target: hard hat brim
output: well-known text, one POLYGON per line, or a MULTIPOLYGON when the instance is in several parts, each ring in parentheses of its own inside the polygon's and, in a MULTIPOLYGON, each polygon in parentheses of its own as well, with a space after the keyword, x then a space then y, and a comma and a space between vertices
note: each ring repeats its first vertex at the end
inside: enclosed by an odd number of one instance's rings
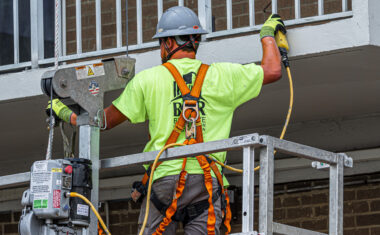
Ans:
POLYGON ((208 34, 208 31, 207 31, 202 28, 195 29, 189 28, 181 30, 177 29, 166 30, 162 32, 158 32, 151 38, 155 39, 159 38, 176 36, 193 35, 199 35, 208 34))

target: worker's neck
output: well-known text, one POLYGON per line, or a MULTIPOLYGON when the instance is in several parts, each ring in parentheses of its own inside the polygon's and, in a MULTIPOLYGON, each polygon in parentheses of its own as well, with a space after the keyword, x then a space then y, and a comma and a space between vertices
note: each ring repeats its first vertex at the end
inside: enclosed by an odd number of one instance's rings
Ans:
POLYGON ((171 59, 180 59, 184 58, 195 59, 196 57, 195 53, 193 52, 179 51, 177 52, 171 56, 171 59))

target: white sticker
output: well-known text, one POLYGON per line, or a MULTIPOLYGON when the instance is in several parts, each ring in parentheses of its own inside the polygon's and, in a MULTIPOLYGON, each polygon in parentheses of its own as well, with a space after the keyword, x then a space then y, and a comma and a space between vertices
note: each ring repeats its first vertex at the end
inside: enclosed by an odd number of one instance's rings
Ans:
POLYGON ((77 205, 77 215, 88 216, 89 214, 89 207, 88 205, 78 204, 77 205))
POLYGON ((34 198, 32 199, 37 200, 44 200, 49 198, 49 194, 47 193, 36 193, 35 195, 34 193, 34 198))
POLYGON ((46 172, 47 170, 48 162, 46 161, 38 161, 34 163, 33 166, 33 172, 46 172))
POLYGON ((58 186, 62 185, 60 184, 62 183, 60 179, 57 179, 56 181, 56 185, 58 186))
POLYGON ((76 67, 76 75, 78 80, 96 77, 105 75, 104 67, 103 63, 98 63, 96 64, 88 65, 76 67))
POLYGON ((38 173, 33 172, 31 175, 31 193, 49 193, 51 192, 52 176, 51 172, 36 172, 38 173))

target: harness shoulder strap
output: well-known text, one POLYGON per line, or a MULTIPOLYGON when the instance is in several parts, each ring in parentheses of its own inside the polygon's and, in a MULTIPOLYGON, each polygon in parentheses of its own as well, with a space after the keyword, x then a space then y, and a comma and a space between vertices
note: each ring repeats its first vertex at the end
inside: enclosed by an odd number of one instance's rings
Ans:
POLYGON ((189 93, 192 97, 199 98, 203 84, 205 77, 209 67, 209 65, 205 64, 201 64, 201 65, 198 71, 194 85, 191 91, 190 90, 186 84, 186 83, 183 78, 174 65, 169 62, 167 62, 163 64, 169 71, 171 73, 179 88, 183 97, 185 97, 189 93))
POLYGON ((190 94, 192 96, 198 98, 200 97, 200 95, 204 80, 209 67, 210 66, 206 64, 202 64, 199 69, 197 74, 195 82, 190 94))
POLYGON ((163 64, 169 71, 172 75, 178 86, 180 90, 182 95, 185 95, 190 93, 190 89, 187 86, 184 80, 181 75, 178 71, 174 65, 169 62, 167 62, 163 64))

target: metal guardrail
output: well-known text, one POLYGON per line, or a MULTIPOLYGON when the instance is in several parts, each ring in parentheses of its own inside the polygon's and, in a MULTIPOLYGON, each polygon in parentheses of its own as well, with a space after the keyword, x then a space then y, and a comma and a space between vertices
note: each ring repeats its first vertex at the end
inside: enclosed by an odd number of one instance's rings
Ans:
MULTIPOLYGON (((257 134, 250 134, 227 139, 169 149, 162 154, 161 160, 165 160, 184 157, 195 156, 202 154, 218 152, 222 151, 243 149, 242 220, 242 234, 257 234, 254 230, 254 179, 255 175, 254 171, 255 157, 259 156, 260 160, 259 191, 259 234, 271 235, 274 234, 283 234, 324 235, 321 233, 273 222, 274 173, 274 151, 276 150, 283 153, 298 157, 326 163, 330 165, 329 222, 329 235, 343 235, 343 195, 344 167, 353 167, 353 160, 345 154, 341 153, 334 153, 300 144, 295 143, 268 136, 261 136, 257 134)), ((100 169, 110 169, 121 168, 151 162, 155 159, 158 151, 154 151, 100 160, 100 169)), ((0 177, 0 188, 9 187, 29 182, 29 173, 22 173, 13 175, 5 176, 0 177)))
MULTIPOLYGON (((66 0, 60 0, 60 13, 58 17, 60 30, 59 35, 60 48, 59 61, 63 62, 80 59, 102 56, 124 52, 127 48, 122 46, 122 11, 121 0, 115 0, 116 30, 116 47, 109 49, 102 49, 102 29, 101 15, 102 9, 101 0, 95 0, 96 38, 96 51, 82 53, 82 19, 81 0, 76 0, 76 22, 75 26, 76 30, 76 53, 72 55, 67 55, 66 40, 66 0)), ((31 43, 31 61, 27 62, 20 62, 19 41, 19 11, 18 0, 13 0, 14 60, 13 64, 0 66, 0 71, 20 69, 28 67, 37 68, 41 65, 50 64, 54 62, 54 58, 44 58, 44 34, 42 25, 44 24, 43 9, 43 1, 37 0, 30 0, 31 43)), ((226 7, 227 29, 213 32, 212 27, 212 9, 211 0, 198 0, 198 15, 203 26, 210 32, 205 38, 207 39, 259 30, 262 25, 256 25, 255 20, 255 0, 249 0, 249 6, 247 10, 249 13, 249 26, 237 28, 233 28, 233 19, 232 0, 226 0, 226 7)), ((286 21, 286 25, 296 25, 313 22, 336 19, 352 16, 352 11, 348 11, 348 0, 342 0, 342 12, 331 14, 324 14, 324 0, 318 0, 318 15, 312 17, 302 18, 300 0, 294 0, 295 19, 286 21)), ((152 48, 158 46, 157 42, 143 42, 142 0, 136 0, 137 44, 127 47, 131 51, 148 48, 152 48)), ((163 12, 163 0, 157 0, 157 14, 159 19, 163 12)), ((272 0, 272 12, 276 14, 278 7, 277 0, 272 0)), ((178 5, 183 6, 185 0, 178 0, 178 5)))

